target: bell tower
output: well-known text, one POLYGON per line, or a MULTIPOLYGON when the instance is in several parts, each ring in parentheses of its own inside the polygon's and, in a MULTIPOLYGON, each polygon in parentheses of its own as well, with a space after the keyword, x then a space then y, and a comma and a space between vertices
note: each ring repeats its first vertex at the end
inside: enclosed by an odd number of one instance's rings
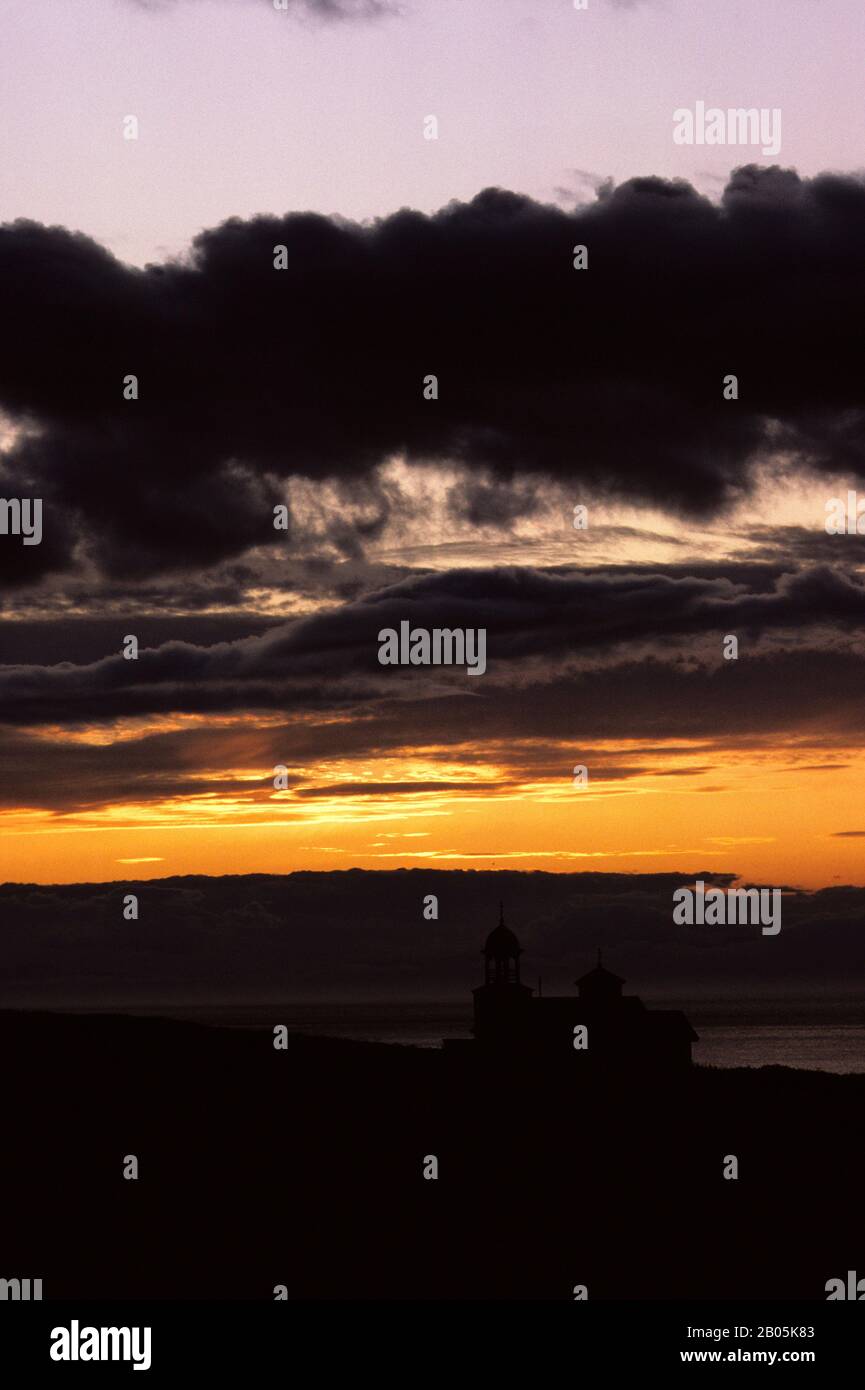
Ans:
POLYGON ((498 925, 488 936, 483 952, 485 963, 485 985, 520 984, 519 958, 522 952, 516 937, 505 925, 502 902, 500 904, 500 916, 498 925))
POLYGON ((520 958, 522 951, 515 934, 505 925, 503 907, 500 903, 499 923, 487 937, 482 953, 484 960, 484 984, 474 989, 474 1021, 473 1032, 477 1040, 500 1051, 521 1048, 527 1022, 527 1013, 533 990, 520 982, 520 958))

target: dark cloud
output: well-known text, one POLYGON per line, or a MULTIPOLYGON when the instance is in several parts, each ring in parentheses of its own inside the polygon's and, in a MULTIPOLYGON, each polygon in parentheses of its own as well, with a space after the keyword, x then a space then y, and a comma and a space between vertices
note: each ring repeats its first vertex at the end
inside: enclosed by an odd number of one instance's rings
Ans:
MULTIPOLYGON (((5 460, 4 492, 45 498, 45 541, 30 549, 3 541, 0 558, 8 582, 27 580, 85 554, 110 576, 139 576, 218 563, 256 546, 276 545, 270 509, 287 478, 331 479, 349 491, 372 483, 381 461, 400 451, 414 464, 447 458, 467 477, 452 499, 461 514, 495 524, 535 505, 535 481, 548 478, 625 500, 707 517, 748 491, 754 462, 768 448, 785 451, 804 467, 865 478, 865 351, 860 326, 865 308, 865 181, 840 174, 801 179, 791 171, 748 167, 734 173, 717 207, 685 183, 645 177, 603 191, 594 204, 568 212, 495 188, 429 216, 406 210, 367 226, 309 213, 231 221, 198 236, 186 260, 132 270, 84 236, 23 221, 0 229, 0 295, 5 309, 0 407, 35 428, 5 460), (722 400, 722 378, 731 371, 739 377, 740 400, 722 400), (121 400, 125 374, 139 375, 140 400, 121 400), (590 270, 572 269, 572 246, 589 246, 590 270), (439 400, 423 399, 422 379, 432 372, 439 379, 439 400), (288 270, 273 270, 273 246, 287 246, 288 270), (512 488, 504 503, 494 497, 496 482, 512 488)), ((344 554, 357 554, 365 535, 380 535, 395 499, 380 487, 366 521, 352 531, 340 514, 326 518, 344 554)))
MULTIPOLYGON (((296 873, 287 876, 185 877, 152 882, 39 888, 13 884, 0 887, 4 949, 0 966, 0 1001, 16 1007, 39 1002, 60 1005, 86 1001, 103 1008, 118 1002, 296 1000, 315 996, 471 1000, 482 942, 496 918, 500 898, 524 948, 523 965, 528 979, 542 974, 546 992, 570 992, 574 978, 592 965, 601 943, 605 964, 626 978, 628 992, 668 998, 673 990, 713 1000, 788 996, 855 1000, 864 978, 861 936, 865 889, 844 888, 785 894, 782 932, 769 942, 751 927, 681 928, 672 923, 672 892, 700 874, 599 874, 424 871, 296 873), (423 897, 433 892, 439 899, 440 919, 408 939, 405 924, 419 921, 423 897), (126 890, 139 894, 140 921, 118 923, 126 890)), ((703 871, 702 878, 726 886, 734 876, 703 871)), ((790 1004, 797 1022, 819 1005, 790 1004)))
MULTIPOLYGON (((298 798, 392 796, 446 791, 465 796, 495 796, 525 784, 571 778, 573 761, 567 741, 576 726, 568 719, 561 685, 555 684, 534 694, 531 719, 519 697, 506 692, 485 715, 483 736, 477 736, 474 702, 441 695, 423 702, 424 728, 419 734, 416 704, 382 699, 366 708, 354 707, 351 719, 303 719, 206 722, 158 731, 147 729, 111 742, 45 740, 25 730, 0 729, 0 807, 39 808, 60 814, 87 812, 106 806, 225 793, 243 809, 272 798, 274 769, 287 764, 286 785, 298 798), (360 781, 319 785, 321 760, 416 756, 419 747, 457 758, 466 769, 485 768, 477 780, 360 781), (510 780, 489 781, 485 762, 507 770, 510 780), (50 749, 50 777, 43 772, 50 749), (250 778, 250 768, 261 770, 258 778, 250 778), (558 719, 561 738, 552 729, 558 719)), ((650 743, 641 748, 641 763, 622 763, 611 753, 591 751, 592 785, 633 779, 648 772, 658 776, 697 776, 710 769, 703 764, 685 771, 668 767, 674 756, 693 755, 693 748, 653 748, 650 743)), ((297 813, 283 800, 278 811, 287 821, 297 813)))
POLYGON ((300 797, 322 797, 339 796, 352 797, 365 796, 388 797, 401 795, 447 791, 458 791, 462 794, 492 794, 513 785, 507 782, 479 783, 474 784, 463 781, 417 781, 402 782, 372 782, 346 783, 303 788, 298 791, 300 797))
MULTIPOLYGON (((571 672, 578 681, 599 670, 609 685, 614 670, 642 665, 639 694, 648 697, 658 670, 664 680, 698 662, 701 678, 718 691, 727 709, 736 709, 737 694, 753 680, 755 668, 784 688, 777 671, 799 665, 812 700, 831 669, 838 675, 838 700, 848 693, 842 673, 859 670, 862 655, 850 648, 849 636, 865 629, 865 583, 824 566, 781 576, 752 590, 729 577, 730 566, 722 578, 675 577, 646 570, 612 573, 530 569, 456 570, 412 578, 327 611, 306 616, 252 635, 203 647, 175 639, 141 651, 137 661, 125 660, 118 650, 89 664, 21 665, 0 667, 0 718, 11 724, 70 723, 179 712, 208 713, 245 709, 339 710, 381 699, 424 701, 435 696, 482 700, 501 687, 543 687, 571 672), (383 668, 378 661, 378 632, 404 621, 425 628, 486 628, 487 674, 472 681, 461 668, 383 668), (747 660, 724 662, 719 653, 727 633, 737 634, 747 660), (698 660, 700 639, 712 641, 715 658, 698 660)), ((834 721, 846 719, 845 705, 838 704, 834 721)))
POLYGON ((842 538, 845 560, 855 567, 865 562, 865 535, 852 534, 841 537, 827 534, 824 527, 825 510, 814 518, 816 529, 795 525, 773 527, 759 526, 735 532, 740 539, 746 539, 753 548, 750 552, 756 563, 772 562, 783 556, 788 569, 791 563, 838 565, 840 556, 837 541, 842 538))
POLYGON ((452 515, 459 520, 466 520, 474 526, 489 526, 506 529, 518 518, 532 514, 540 508, 541 500, 537 483, 530 480, 522 482, 515 479, 504 485, 482 478, 467 475, 462 477, 448 491, 448 507, 452 515))
MULTIPOLYGON (((108 653, 121 650, 124 636, 131 630, 128 621, 122 617, 79 617, 36 621, 8 621, 4 626, 4 656, 16 664, 37 666, 65 662, 88 664, 98 662, 108 653)), ((203 646, 219 642, 230 642, 267 631, 273 627, 273 620, 241 613, 188 615, 159 613, 160 603, 155 603, 157 611, 135 618, 134 633, 144 647, 157 647, 172 639, 203 646)))

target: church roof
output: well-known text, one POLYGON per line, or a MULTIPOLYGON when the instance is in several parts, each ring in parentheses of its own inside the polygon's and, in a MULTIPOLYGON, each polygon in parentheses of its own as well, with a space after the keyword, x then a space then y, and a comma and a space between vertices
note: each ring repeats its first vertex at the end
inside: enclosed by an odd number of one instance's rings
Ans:
POLYGON ((500 918, 499 923, 489 935, 486 941, 483 953, 487 958, 502 959, 516 957, 522 952, 515 934, 504 924, 503 909, 500 905, 500 918))
POLYGON ((608 984, 615 983, 623 986, 625 980, 602 966, 599 951, 597 964, 593 969, 577 979, 575 983, 579 985, 586 983, 601 984, 608 984))

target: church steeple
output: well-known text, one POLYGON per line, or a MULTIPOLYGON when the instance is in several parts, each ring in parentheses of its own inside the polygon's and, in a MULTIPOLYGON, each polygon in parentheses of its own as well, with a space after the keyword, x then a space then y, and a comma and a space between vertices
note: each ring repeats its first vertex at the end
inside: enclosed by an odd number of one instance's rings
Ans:
POLYGON ((485 960, 485 984, 520 984, 519 960, 521 949, 514 933, 505 925, 503 903, 500 903, 500 916, 498 925, 488 936, 483 952, 485 960))

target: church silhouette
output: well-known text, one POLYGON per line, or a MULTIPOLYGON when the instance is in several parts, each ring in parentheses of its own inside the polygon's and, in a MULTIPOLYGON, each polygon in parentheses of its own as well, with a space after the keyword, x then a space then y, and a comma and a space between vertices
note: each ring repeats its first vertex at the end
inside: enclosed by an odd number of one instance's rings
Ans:
POLYGON ((505 924, 502 906, 499 923, 487 938, 483 951, 484 983, 473 990, 474 1009, 473 1039, 445 1044, 447 1051, 471 1052, 478 1060, 510 1058, 575 1068, 582 1073, 613 1072, 625 1075, 646 1071, 667 1072, 686 1070, 691 1064, 691 1044, 699 1039, 684 1013, 678 1010, 649 1010, 638 997, 622 995, 623 979, 602 966, 599 950, 597 966, 576 980, 578 996, 545 997, 520 981, 520 957, 523 953, 516 936, 505 924))

